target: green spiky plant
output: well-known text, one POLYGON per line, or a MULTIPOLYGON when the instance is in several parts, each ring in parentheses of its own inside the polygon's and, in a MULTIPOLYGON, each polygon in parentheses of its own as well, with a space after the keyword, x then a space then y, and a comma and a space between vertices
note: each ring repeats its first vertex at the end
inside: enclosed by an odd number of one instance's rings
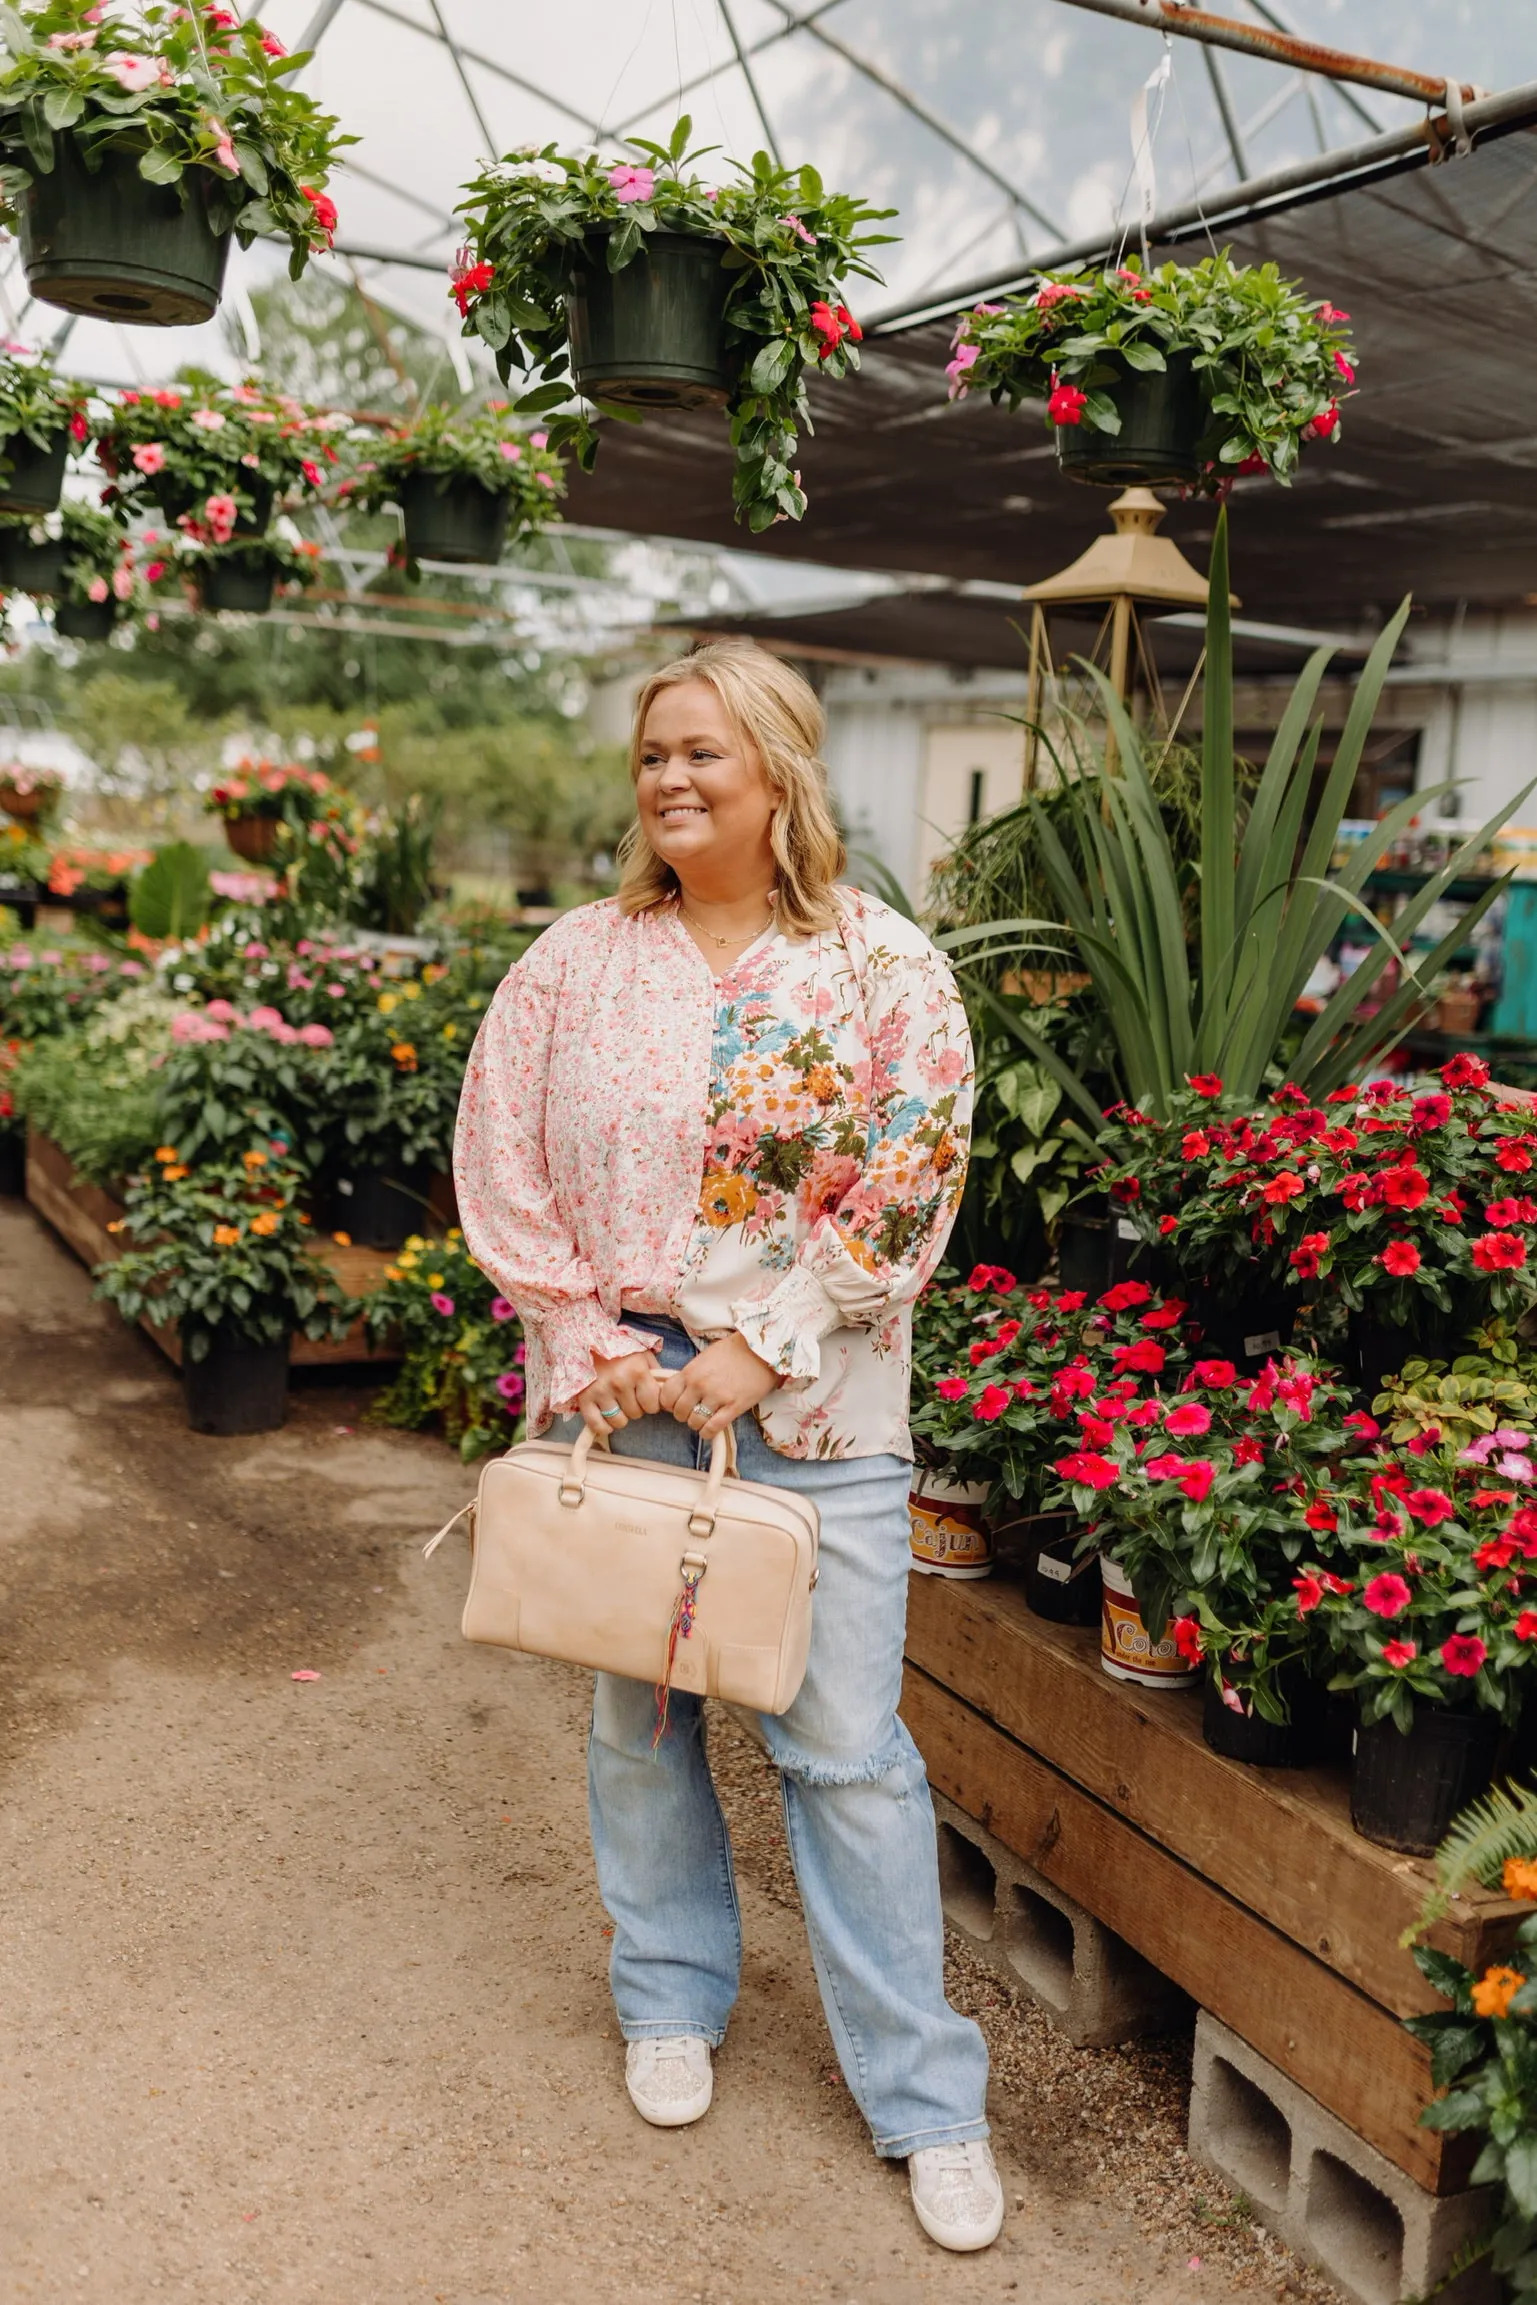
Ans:
MULTIPOLYGON (((1295 684, 1247 810, 1242 809, 1233 745, 1234 689, 1226 511, 1219 516, 1210 564, 1201 771, 1198 916, 1187 929, 1178 861, 1140 733, 1107 678, 1091 666, 1109 729, 1106 750, 1065 784, 1077 862, 1058 829, 1064 794, 1030 802, 1043 872, 1064 919, 1003 921, 951 932, 936 939, 963 959, 983 943, 993 958, 1009 938, 1064 937, 1091 978, 1114 1035, 1122 1091, 1137 1107, 1161 1118, 1192 1075, 1218 1075, 1245 1105, 1256 1101, 1311 973, 1349 914, 1378 939, 1371 953, 1325 1004, 1287 1066, 1287 1077, 1315 1097, 1356 1076, 1400 1037, 1429 988, 1509 881, 1496 876, 1418 967, 1406 957, 1407 940, 1533 790, 1536 779, 1467 839, 1411 899, 1390 934, 1375 921, 1363 894, 1367 879, 1408 823, 1452 783, 1421 789, 1386 813, 1336 876, 1328 870, 1382 687, 1410 610, 1407 598, 1377 639, 1355 688, 1340 745, 1311 807, 1322 722, 1313 712, 1332 650, 1315 650, 1295 684), (1403 979, 1371 1017, 1359 1013, 1393 958, 1403 979)), ((1056 1052, 1018 1016, 1011 1027, 1099 1129, 1101 1110, 1056 1052)))

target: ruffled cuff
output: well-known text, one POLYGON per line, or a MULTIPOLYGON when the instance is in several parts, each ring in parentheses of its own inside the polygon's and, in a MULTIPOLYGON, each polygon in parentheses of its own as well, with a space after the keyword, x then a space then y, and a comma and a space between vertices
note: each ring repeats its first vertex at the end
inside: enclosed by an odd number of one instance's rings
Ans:
POLYGON ((786 1390, 802 1389, 820 1377, 820 1340, 845 1323, 847 1317, 815 1274, 798 1264, 785 1274, 768 1297, 760 1300, 741 1300, 731 1306, 732 1324, 755 1354, 774 1368, 786 1390))
POLYGON ((573 1411, 578 1396, 596 1379, 595 1361, 661 1346, 660 1336, 610 1320, 595 1298, 574 1302, 525 1321, 525 1327, 534 1330, 543 1349, 548 1386, 549 1413, 557 1417, 573 1411))

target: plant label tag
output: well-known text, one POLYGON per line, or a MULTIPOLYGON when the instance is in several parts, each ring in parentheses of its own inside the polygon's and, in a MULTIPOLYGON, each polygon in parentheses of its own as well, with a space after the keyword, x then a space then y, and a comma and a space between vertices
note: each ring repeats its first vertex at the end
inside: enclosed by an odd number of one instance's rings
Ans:
POLYGON ((1273 1353, 1281 1350, 1281 1339, 1278 1331, 1271 1330, 1246 1337, 1242 1340, 1245 1357, 1256 1357, 1262 1353, 1273 1353))
POLYGON ((1116 1224, 1116 1237, 1123 1241, 1135 1243, 1141 1238, 1137 1228, 1128 1218, 1119 1217, 1116 1224))
POLYGON ((1071 1562, 1058 1559, 1046 1553, 1041 1553, 1037 1558, 1036 1566, 1040 1575, 1050 1581, 1065 1584, 1071 1580, 1073 1571, 1071 1562))

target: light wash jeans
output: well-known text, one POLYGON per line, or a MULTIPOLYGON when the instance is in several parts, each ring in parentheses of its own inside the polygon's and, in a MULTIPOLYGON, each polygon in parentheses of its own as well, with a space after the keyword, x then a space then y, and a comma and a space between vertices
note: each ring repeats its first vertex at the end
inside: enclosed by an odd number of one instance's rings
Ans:
MULTIPOLYGON (((883 2156, 902 2157, 921 2147, 986 2137, 987 2052, 979 2028, 948 2005, 943 1986, 943 1935, 933 1814, 923 1762, 897 1714, 910 1554, 909 1464, 892 1456, 794 1461, 769 1450, 750 1414, 735 1429, 742 1476, 811 1495, 821 1511, 820 1567, 807 1678, 787 1713, 759 1718, 781 1778, 785 1823, 823 2005, 844 2076, 883 2156)), ((704 1753, 700 1698, 674 1691, 665 1738, 652 1753, 655 1701, 651 1684, 598 1674, 589 1753, 590 1820, 600 1892, 614 1925, 610 1984, 625 2039, 690 2033, 720 2045, 738 1992, 742 1942, 728 1831, 704 1753)), ((690 1466, 702 1460, 702 1444, 671 1416, 634 1422, 613 1438, 617 1451, 690 1466)), ((646 1315, 643 1325, 664 1335, 663 1367, 679 1368, 695 1350, 682 1329, 646 1315)))

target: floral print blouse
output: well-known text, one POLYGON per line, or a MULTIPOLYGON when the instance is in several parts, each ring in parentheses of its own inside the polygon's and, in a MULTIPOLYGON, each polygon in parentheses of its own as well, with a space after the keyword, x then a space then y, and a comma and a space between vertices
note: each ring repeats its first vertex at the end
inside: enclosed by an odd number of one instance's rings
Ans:
POLYGON ((595 1377, 594 1363, 657 1341, 644 1316, 670 1315, 702 1342, 736 1330, 782 1379, 755 1412, 768 1444, 789 1457, 912 1456, 907 1425, 912 1303, 938 1262, 960 1201, 969 1137, 973 1062, 965 1016, 949 966, 915 925, 864 893, 839 890, 840 928, 799 940, 770 930, 717 981, 672 905, 626 918, 612 899, 578 909, 551 926, 509 972, 484 1019, 465 1079, 454 1155, 461 1218, 472 1255, 518 1309, 527 1334, 530 1431, 542 1431, 595 1377))

